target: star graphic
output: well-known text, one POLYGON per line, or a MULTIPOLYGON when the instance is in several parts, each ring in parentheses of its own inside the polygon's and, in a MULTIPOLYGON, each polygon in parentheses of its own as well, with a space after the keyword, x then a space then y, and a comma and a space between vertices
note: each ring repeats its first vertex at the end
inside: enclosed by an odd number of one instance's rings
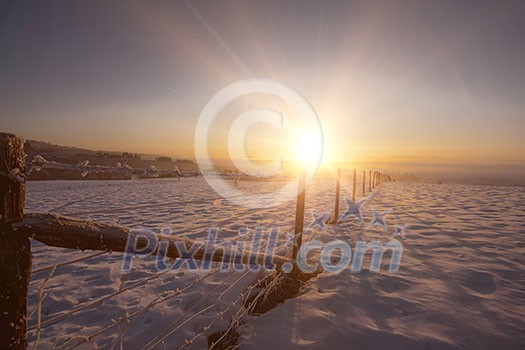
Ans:
POLYGON ((404 232, 407 227, 407 225, 405 225, 399 226, 395 225, 395 231, 393 232, 392 237, 400 236, 404 239, 406 239, 405 232, 404 232))
POLYGON ((389 210, 383 212, 379 212, 374 209, 372 209, 373 215, 373 217, 368 227, 371 227, 377 225, 382 227, 385 231, 387 230, 387 226, 385 216, 391 211, 389 210))
POLYGON ((330 218, 331 214, 327 213, 319 214, 313 211, 312 212, 313 220, 308 227, 311 228, 317 226, 318 226, 323 229, 326 229, 326 223, 329 218, 330 218))
POLYGON ((363 219, 361 210, 362 206, 366 203, 366 200, 362 200, 355 203, 353 203, 351 199, 346 198, 347 208, 347 209, 341 216, 339 221, 343 221, 348 218, 352 216, 356 217, 357 218, 363 223, 363 219))

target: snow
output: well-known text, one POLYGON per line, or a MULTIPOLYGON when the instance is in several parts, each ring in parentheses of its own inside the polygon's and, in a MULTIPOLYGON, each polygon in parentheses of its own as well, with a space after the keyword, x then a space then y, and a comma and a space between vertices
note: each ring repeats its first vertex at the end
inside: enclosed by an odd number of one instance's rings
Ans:
MULTIPOLYGON (((389 218, 394 224, 408 223, 402 263, 399 273, 389 273, 385 270, 377 274, 365 271, 355 274, 348 269, 337 275, 323 274, 311 281, 302 294, 246 324, 240 331, 243 349, 379 349, 383 347, 390 349, 523 349, 525 344, 525 257, 525 211, 525 192, 523 188, 391 183, 384 185, 368 204, 369 208, 377 207, 392 210, 389 218)), ((352 230, 343 226, 333 231, 334 238, 371 240, 383 235, 379 226, 374 230, 352 230)))
MULTIPOLYGON (((404 247, 399 273, 389 273, 386 259, 379 273, 368 272, 369 260, 365 259, 361 273, 353 273, 348 269, 338 274, 323 273, 310 281, 300 296, 289 300, 259 317, 246 317, 239 330, 241 349, 294 348, 317 349, 378 348, 384 345, 391 349, 452 348, 521 348, 525 342, 525 295, 523 287, 525 279, 525 193, 524 188, 403 183, 388 183, 375 190, 362 207, 364 222, 352 217, 339 225, 311 225, 302 241, 316 239, 326 242, 337 239, 348 242, 353 247, 357 240, 387 242, 398 229, 404 227, 405 240, 398 236, 404 247), (388 212, 385 222, 387 230, 377 225, 369 227, 373 211, 388 212)), ((59 347, 74 337, 86 336, 111 324, 117 325, 81 345, 81 349, 118 347, 121 340, 125 349, 141 349, 171 324, 182 325, 155 348, 162 349, 177 348, 199 333, 224 310, 228 312, 188 346, 193 349, 206 348, 206 335, 227 329, 232 314, 243 307, 238 303, 228 309, 232 302, 261 276, 261 272, 219 272, 205 278, 210 271, 189 271, 185 269, 157 274, 154 258, 134 259, 132 272, 121 273, 122 254, 112 253, 58 267, 45 286, 42 307, 42 322, 60 316, 59 321, 43 326, 38 348, 50 349, 56 341, 59 347), (65 317, 72 310, 122 290, 119 294, 65 317), (145 310, 128 321, 118 323, 121 317, 145 310), (149 306, 156 298, 167 299, 157 305, 149 306), (126 290, 134 282, 141 286, 126 290)), ((187 178, 180 181, 169 179, 119 181, 55 181, 27 183, 27 212, 51 212, 173 235, 181 235, 203 240, 211 227, 220 227, 219 240, 239 238, 238 230, 245 226, 250 236, 257 227, 264 227, 266 234, 273 225, 280 228, 281 252, 289 250, 289 233, 293 231, 295 203, 259 210, 238 207, 218 197, 202 178, 187 178)), ((310 184, 307 189, 306 212, 324 213, 333 211, 335 180, 325 179, 310 184)), ((33 270, 89 255, 94 253, 53 248, 32 240, 33 270)), ((38 289, 50 271, 46 270, 32 274, 28 309, 30 313, 37 304, 38 289)), ((237 189, 250 192, 266 192, 284 185, 280 183, 239 181, 237 189)), ((342 182, 342 198, 347 197, 351 183, 342 182)), ((36 332, 33 328, 29 334, 30 347, 35 340, 36 332)), ((37 323, 34 312, 28 321, 31 328, 37 323)), ((306 215, 305 228, 315 218, 306 215)), ((342 201, 340 215, 347 208, 342 201)))

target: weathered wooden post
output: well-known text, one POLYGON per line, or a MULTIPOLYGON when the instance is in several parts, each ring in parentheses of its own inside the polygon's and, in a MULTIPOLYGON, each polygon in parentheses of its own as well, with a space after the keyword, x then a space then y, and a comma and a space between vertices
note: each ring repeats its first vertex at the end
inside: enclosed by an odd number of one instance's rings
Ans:
POLYGON ((352 196, 352 200, 355 204, 356 200, 356 168, 354 168, 353 171, 353 179, 352 196))
POLYGON ((362 193, 363 197, 365 196, 366 192, 366 172, 367 171, 363 170, 362 187, 362 193))
POLYGON ((373 172, 372 184, 372 188, 373 190, 376 186, 376 171, 373 172))
POLYGON ((302 236, 304 224, 305 197, 306 192, 305 188, 306 178, 306 170, 301 170, 298 180, 298 188, 296 208, 295 229, 294 231, 295 237, 292 258, 296 261, 297 256, 302 243, 302 236))
POLYGON ((335 199, 334 214, 332 219, 332 223, 336 223, 338 222, 339 214, 340 194, 340 186, 341 170, 339 169, 337 170, 336 189, 335 199))
POLYGON ((29 238, 25 235, 18 234, 13 230, 12 223, 22 220, 25 200, 25 156, 23 146, 23 140, 11 134, 0 133, 0 349, 26 349, 27 345, 26 330, 26 316, 28 284, 31 271, 31 255, 29 238))
POLYGON ((367 175, 369 175, 368 180, 369 184, 368 185, 369 192, 371 192, 372 188, 372 175, 371 177, 372 173, 371 170, 369 170, 369 174, 367 175))

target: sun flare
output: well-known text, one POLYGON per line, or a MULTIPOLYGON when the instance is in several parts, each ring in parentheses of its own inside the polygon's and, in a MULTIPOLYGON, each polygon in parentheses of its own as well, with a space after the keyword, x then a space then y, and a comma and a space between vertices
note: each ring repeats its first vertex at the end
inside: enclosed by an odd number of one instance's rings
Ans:
POLYGON ((303 167, 310 168, 316 168, 320 163, 322 159, 323 155, 323 141, 321 137, 317 135, 313 134, 304 133, 298 135, 296 139, 296 160, 301 163, 303 167))

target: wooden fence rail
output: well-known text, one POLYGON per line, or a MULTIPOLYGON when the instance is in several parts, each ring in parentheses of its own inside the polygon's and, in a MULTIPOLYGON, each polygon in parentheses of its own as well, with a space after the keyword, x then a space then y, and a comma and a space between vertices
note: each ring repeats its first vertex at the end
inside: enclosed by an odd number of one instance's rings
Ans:
MULTIPOLYGON (((37 213, 26 215, 23 220, 13 224, 13 229, 16 234, 30 237, 49 246, 82 250, 96 250, 126 253, 127 243, 130 234, 135 234, 130 229, 117 225, 105 224, 61 216, 54 214, 42 214, 37 213)), ((183 243, 186 251, 192 253, 192 258, 199 261, 226 262, 233 261, 233 252, 218 248, 211 254, 206 251, 206 247, 203 243, 183 237, 160 235, 149 231, 142 234, 138 233, 134 239, 134 250, 138 251, 147 248, 149 242, 146 236, 150 236, 158 242, 168 242, 166 256, 172 258, 180 258, 180 253, 176 243, 183 243), (191 247, 199 247, 192 251, 191 247)), ((266 258, 264 254, 252 255, 244 254, 239 262, 246 265, 254 262, 261 266, 266 264, 266 258)), ((289 259, 274 255, 273 262, 278 268, 289 259)), ((156 255, 160 252, 155 248, 150 255, 156 255)))

